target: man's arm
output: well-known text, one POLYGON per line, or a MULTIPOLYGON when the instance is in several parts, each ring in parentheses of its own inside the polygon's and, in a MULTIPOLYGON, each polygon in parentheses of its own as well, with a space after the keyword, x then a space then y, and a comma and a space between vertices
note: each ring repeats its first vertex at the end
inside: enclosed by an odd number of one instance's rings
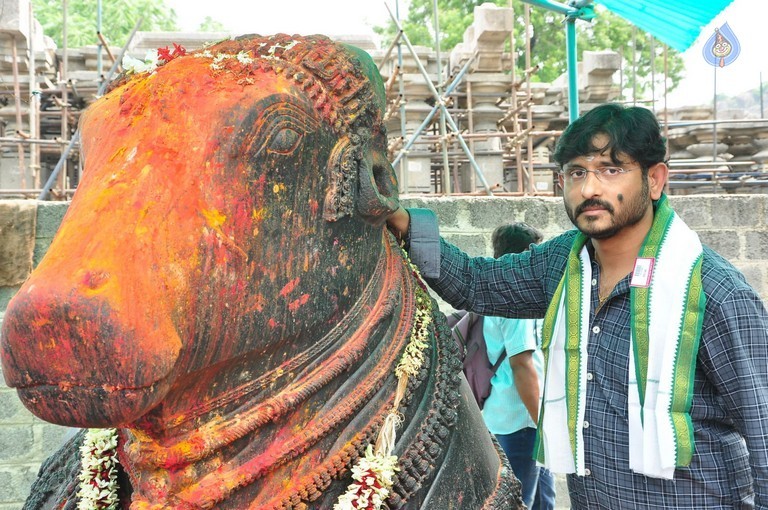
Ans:
POLYGON ((746 442, 754 484, 756 509, 768 509, 768 314, 760 299, 753 290, 743 288, 731 291, 724 301, 716 306, 706 306, 709 317, 705 320, 699 356, 707 377, 715 386, 735 426, 746 442))
POLYGON ((512 369, 514 383, 519 395, 534 423, 538 423, 539 397, 540 399, 538 376, 533 361, 533 351, 528 350, 508 358, 512 369))
POLYGON ((406 241, 408 253, 411 260, 419 269, 425 280, 440 297, 456 309, 468 310, 482 315, 493 316, 534 318, 542 316, 549 302, 545 287, 548 283, 553 291, 560 278, 559 270, 564 269, 573 235, 559 237, 555 242, 547 242, 521 254, 509 254, 499 259, 484 257, 471 257, 456 247, 441 238, 436 216, 430 209, 404 209, 400 208, 388 218, 387 223, 394 235, 406 241), (545 273, 554 271, 556 280, 546 280, 545 273))

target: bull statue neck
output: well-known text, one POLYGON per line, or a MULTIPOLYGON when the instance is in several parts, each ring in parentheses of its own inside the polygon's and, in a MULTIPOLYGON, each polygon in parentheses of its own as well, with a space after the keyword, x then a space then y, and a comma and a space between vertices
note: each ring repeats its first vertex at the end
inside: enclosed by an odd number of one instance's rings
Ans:
MULTIPOLYGON (((392 403, 392 397, 377 400, 374 395, 385 387, 388 395, 394 395, 394 368, 407 342, 413 322, 415 280, 396 247, 388 238, 369 284, 350 312, 334 329, 278 368, 232 388, 204 404, 175 410, 174 416, 157 427, 148 420, 136 426, 120 429, 119 457, 129 476, 133 491, 131 508, 279 508, 297 497, 319 495, 331 479, 346 471, 375 435, 392 403), (322 458, 309 460, 302 454, 322 444, 337 446, 322 458), (281 483, 289 478, 292 489, 286 491, 281 483), (164 429, 163 436, 153 435, 154 429, 164 429), (268 397, 262 390, 268 386, 268 397), (274 476, 282 471, 286 476, 274 476)), ((241 369, 236 378, 241 379, 248 371, 241 369)))

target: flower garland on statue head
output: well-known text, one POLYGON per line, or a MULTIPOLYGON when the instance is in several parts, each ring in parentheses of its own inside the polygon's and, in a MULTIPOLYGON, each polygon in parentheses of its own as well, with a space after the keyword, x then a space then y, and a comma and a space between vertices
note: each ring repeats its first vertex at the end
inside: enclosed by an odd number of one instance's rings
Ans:
POLYGON ((165 47, 147 51, 143 61, 125 54, 121 63, 124 70, 127 74, 152 73, 159 67, 168 63, 176 58, 187 55, 187 50, 182 46, 173 42, 173 48, 165 47))
POLYGON ((334 506, 334 510, 380 510, 384 505, 394 481, 398 458, 391 454, 394 449, 397 427, 403 421, 398 410, 405 393, 409 377, 416 376, 423 365, 425 357, 425 350, 429 342, 429 327, 432 322, 432 301, 421 279, 419 271, 409 260, 407 254, 403 252, 417 283, 416 292, 416 312, 409 340, 400 361, 395 370, 398 379, 398 383, 392 408, 386 417, 378 436, 375 446, 371 444, 367 446, 364 456, 352 467, 351 474, 354 481, 340 497, 334 506))

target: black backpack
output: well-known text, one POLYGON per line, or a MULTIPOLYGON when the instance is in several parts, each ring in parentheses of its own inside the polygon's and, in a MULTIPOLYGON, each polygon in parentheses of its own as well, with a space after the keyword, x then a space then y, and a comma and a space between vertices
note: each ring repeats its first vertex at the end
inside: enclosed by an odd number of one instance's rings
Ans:
POLYGON ((451 312, 447 317, 447 321, 452 330, 452 335, 460 349, 460 354, 463 364, 463 371, 478 405, 482 409, 485 401, 491 393, 491 379, 506 357, 506 353, 504 349, 495 364, 491 365, 488 357, 486 345, 483 334, 483 316, 464 311, 451 312))

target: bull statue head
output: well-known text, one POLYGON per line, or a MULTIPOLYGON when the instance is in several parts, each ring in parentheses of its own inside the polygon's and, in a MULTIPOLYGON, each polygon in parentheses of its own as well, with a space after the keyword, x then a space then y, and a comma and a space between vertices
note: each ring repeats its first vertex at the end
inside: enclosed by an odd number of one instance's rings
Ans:
MULTIPOLYGON (((169 60, 152 72, 124 78, 85 112, 80 121, 85 174, 58 232, 43 260, 7 307, 2 333, 2 366, 7 385, 15 387, 25 406, 45 421, 76 427, 118 427, 119 456, 129 478, 134 508, 303 508, 312 500, 323 509, 347 486, 350 466, 374 436, 392 399, 395 364, 406 343, 414 309, 413 278, 383 222, 398 206, 396 179, 386 156, 383 83, 368 54, 321 36, 245 36, 169 60)), ((391 505, 428 501, 417 493, 435 480, 434 465, 445 453, 459 404, 457 364, 447 343, 441 348, 433 344, 431 373, 423 370, 421 390, 413 380, 408 394, 415 403, 404 415, 417 423, 398 446, 401 454, 423 464, 423 450, 432 448, 427 467, 403 468, 391 505)), ((487 463, 472 497, 498 498, 500 459, 488 440, 483 449, 487 463)))

